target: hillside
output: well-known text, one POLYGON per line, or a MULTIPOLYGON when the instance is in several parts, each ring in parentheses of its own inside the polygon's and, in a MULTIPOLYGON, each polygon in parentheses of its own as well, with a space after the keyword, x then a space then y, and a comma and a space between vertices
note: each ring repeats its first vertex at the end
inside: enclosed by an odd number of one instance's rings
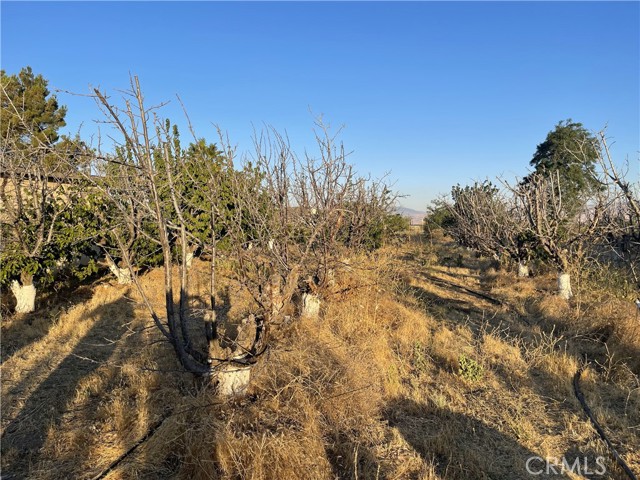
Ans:
MULTIPOLYGON (((489 260, 478 258, 441 237, 427 241, 417 236, 401 247, 388 248, 352 263, 337 275, 336 284, 326 295, 320 320, 294 319, 275 330, 270 349, 255 369, 248 396, 223 401, 179 369, 171 350, 153 327, 134 290, 101 280, 36 313, 4 318, 2 328, 2 479, 118 478, 327 479, 500 479, 531 478, 525 467, 530 457, 577 460, 595 471, 602 456, 607 475, 563 475, 544 472, 532 478, 626 478, 614 462, 574 396, 572 380, 585 355, 590 362, 581 377, 581 388, 594 414, 633 471, 640 472, 640 324, 633 304, 585 286, 570 305, 556 297, 553 274, 517 280, 512 273, 494 270, 489 260), (113 462, 139 443, 138 447, 113 467, 113 462)), ((227 317, 240 317, 246 310, 247 301, 235 284, 223 279, 220 302, 227 317)), ((196 261, 190 275, 195 285, 206 284, 206 263, 196 261)), ((140 278, 147 287, 162 283, 161 272, 153 270, 140 278)), ((153 301, 162 301, 159 288, 153 301)))
POLYGON ((409 218, 412 224, 417 225, 421 225, 423 222, 426 215, 426 212, 413 209, 401 206, 396 207, 396 212, 404 217, 409 218))

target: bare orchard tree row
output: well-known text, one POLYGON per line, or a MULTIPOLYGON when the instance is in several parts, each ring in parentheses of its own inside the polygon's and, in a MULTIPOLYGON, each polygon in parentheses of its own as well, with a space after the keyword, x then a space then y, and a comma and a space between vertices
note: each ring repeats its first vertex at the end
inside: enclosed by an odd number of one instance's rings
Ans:
POLYGON ((453 188, 452 193, 453 203, 442 203, 454 220, 454 227, 449 230, 459 243, 497 261, 509 260, 515 262, 518 266, 518 276, 524 277, 529 275, 529 268, 528 263, 531 256, 531 238, 527 232, 524 212, 520 209, 515 197, 508 195, 490 182, 486 181, 481 183, 476 183, 472 186, 463 187, 457 186, 453 188))
POLYGON ((269 333, 286 315, 295 314, 294 301, 309 313, 318 314, 321 297, 327 295, 337 269, 354 251, 379 247, 396 197, 384 181, 358 176, 347 160, 347 152, 321 120, 316 123, 317 154, 298 156, 291 150, 287 137, 271 128, 255 135, 254 152, 237 159, 235 149, 219 130, 216 145, 196 136, 190 127, 193 139, 184 148, 178 128, 160 116, 160 107, 147 107, 137 77, 131 78, 131 89, 115 100, 96 89, 93 95, 105 119, 113 145, 106 151, 91 149, 79 140, 59 139, 56 129, 64 124, 64 112, 46 90, 39 90, 41 99, 55 115, 44 126, 30 121, 18 79, 2 77, 2 101, 3 129, 0 186, 2 238, 0 284, 10 286, 17 300, 16 312, 27 313, 35 309, 36 285, 60 280, 59 269, 84 264, 83 276, 97 271, 99 265, 106 266, 121 284, 134 284, 159 333, 169 342, 183 368, 197 376, 218 381, 222 393, 233 393, 246 387, 251 367, 268 346, 269 333), (216 304, 218 252, 223 249, 234 278, 254 299, 254 311, 245 319, 218 318, 220 310, 216 304), (208 294, 193 290, 188 271, 195 254, 210 261, 208 294), (164 273, 164 301, 159 305, 140 279, 144 271, 160 265, 164 273))
POLYGON ((221 149, 197 140, 187 149, 182 148, 177 130, 160 118, 157 110, 147 107, 137 79, 133 77, 131 89, 118 104, 96 89, 95 95, 108 121, 118 134, 116 154, 101 155, 93 168, 102 174, 91 178, 94 190, 100 194, 109 218, 101 214, 108 226, 114 257, 119 258, 118 271, 133 282, 157 328, 172 346, 182 366, 197 376, 217 379, 222 393, 230 394, 243 389, 248 381, 250 369, 267 347, 270 330, 282 320, 295 298, 307 304, 319 305, 319 293, 348 251, 365 248, 373 226, 382 225, 396 198, 384 183, 357 176, 347 161, 344 149, 320 121, 317 125, 318 154, 299 157, 292 152, 286 137, 271 129, 255 135, 255 153, 237 161, 234 149, 222 134, 219 138, 221 149), (216 306, 216 277, 217 253, 221 242, 225 243, 235 279, 253 296, 256 310, 240 323, 241 333, 230 336, 221 325, 216 306), (164 276, 164 302, 161 312, 141 283, 133 246, 139 238, 144 238, 161 253, 164 276), (190 300, 199 293, 192 291, 188 268, 195 251, 210 258, 210 280, 207 307, 192 308, 190 300))
POLYGON ((244 168, 243 175, 234 175, 234 208, 229 233, 238 263, 237 278, 245 284, 263 310, 276 318, 290 304, 294 295, 301 295, 303 301, 331 282, 333 272, 340 266, 342 257, 350 250, 366 248, 373 229, 382 224, 394 205, 395 197, 384 182, 357 176, 349 162, 343 147, 325 125, 318 121, 316 136, 318 148, 317 157, 306 153, 301 159, 293 153, 286 137, 271 129, 256 136, 254 144, 255 151, 250 162, 244 168))
POLYGON ((580 196, 566 194, 567 182, 560 171, 536 172, 514 185, 503 181, 501 189, 487 181, 465 187, 455 186, 452 191, 452 201, 441 201, 440 206, 450 218, 448 230, 460 244, 497 259, 505 259, 518 265, 518 276, 529 276, 528 262, 535 257, 552 265, 558 270, 558 294, 565 299, 572 298, 571 273, 587 259, 597 260, 611 256, 605 252, 611 252, 626 265, 634 280, 638 283, 637 263, 640 253, 640 212, 638 196, 638 184, 626 181, 626 172, 621 172, 612 159, 604 131, 596 136, 573 144, 568 154, 581 161, 589 141, 589 150, 597 152, 597 169, 594 179, 599 186, 580 196))
POLYGON ((636 170, 634 182, 634 174, 629 172, 630 166, 628 160, 621 166, 617 167, 612 157, 605 131, 600 131, 597 136, 598 140, 598 163, 605 181, 609 186, 615 188, 620 194, 619 202, 610 218, 605 219, 615 227, 609 237, 609 245, 617 260, 625 264, 634 282, 640 287, 640 172, 636 170))
POLYGON ((525 185, 520 185, 513 190, 514 196, 524 215, 524 226, 534 245, 542 250, 544 257, 558 270, 558 294, 565 299, 572 298, 571 273, 573 268, 580 265, 588 251, 588 247, 611 231, 611 224, 604 222, 605 212, 611 212, 615 204, 615 193, 608 189, 604 190, 580 205, 579 209, 564 202, 559 172, 548 175, 533 175, 529 183, 525 185))

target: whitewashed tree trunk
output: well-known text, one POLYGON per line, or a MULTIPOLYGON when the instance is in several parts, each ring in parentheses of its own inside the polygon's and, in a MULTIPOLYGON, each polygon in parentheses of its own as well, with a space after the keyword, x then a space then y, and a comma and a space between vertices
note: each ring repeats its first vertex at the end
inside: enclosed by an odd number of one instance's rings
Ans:
POLYGON ((17 301, 15 309, 15 313, 32 313, 35 309, 36 288, 33 284, 25 285, 20 284, 17 280, 13 280, 10 287, 17 301))
POLYGON ((320 299, 316 295, 309 293, 304 293, 302 296, 302 300, 301 317, 305 317, 315 319, 319 318, 320 304, 320 299))
POLYGON ((186 262, 187 268, 191 268, 194 257, 195 256, 193 252, 188 252, 186 256, 186 262))
POLYGON ((522 278, 529 277, 529 266, 524 262, 519 260, 518 265, 518 270, 517 274, 519 278, 522 278))
POLYGON ((117 265, 110 255, 106 254, 106 259, 108 267, 111 272, 116 278, 119 284, 124 285, 128 285, 132 283, 132 275, 130 270, 126 267, 122 268, 117 265))
POLYGON ((560 272, 558 276, 558 293, 560 297, 568 301, 573 295, 571 287, 570 276, 568 273, 564 273, 560 272))
POLYGON ((238 396, 245 393, 250 381, 251 371, 251 366, 238 365, 231 363, 220 370, 217 375, 218 381, 218 395, 226 397, 233 396, 238 396))
POLYGON ((127 268, 121 268, 114 264, 110 262, 109 269, 114 275, 117 279, 119 285, 128 285, 132 283, 132 278, 130 270, 127 268))

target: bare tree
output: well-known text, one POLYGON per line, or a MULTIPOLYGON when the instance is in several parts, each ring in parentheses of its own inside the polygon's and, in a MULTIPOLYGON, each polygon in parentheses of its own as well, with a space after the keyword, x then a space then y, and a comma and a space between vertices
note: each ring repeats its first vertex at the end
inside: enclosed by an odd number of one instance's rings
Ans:
POLYGON ((119 255, 158 329, 170 343, 183 367, 198 376, 217 379, 221 394, 233 394, 245 389, 250 377, 250 369, 267 347, 270 329, 279 322, 297 295, 309 306, 319 307, 319 291, 344 252, 364 246, 372 225, 380 224, 394 202, 394 196, 383 181, 373 182, 355 175, 342 147, 321 123, 318 137, 319 157, 304 156, 302 161, 291 151, 287 138, 271 129, 255 137, 255 155, 238 170, 234 166, 235 150, 224 136, 220 134, 221 151, 199 139, 186 150, 181 147, 177 129, 160 119, 155 108, 147 108, 137 78, 133 77, 120 107, 99 91, 95 91, 96 98, 104 113, 119 134, 116 147, 128 154, 118 156, 116 168, 112 157, 102 155, 99 170, 114 177, 110 181, 93 183, 113 208, 116 227, 109 230, 119 249, 119 255), (251 293, 255 301, 255 311, 240 323, 239 332, 231 336, 216 314, 216 263, 219 242, 224 236, 234 269, 235 279, 251 293), (140 281, 128 243, 135 233, 153 243, 162 255, 165 297, 163 313, 157 311, 140 281), (189 301, 194 294, 190 287, 188 265, 195 248, 207 252, 211 262, 209 293, 207 308, 193 308, 189 301), (180 285, 179 292, 174 292, 174 282, 180 285))
POLYGON ((598 164, 601 170, 602 178, 599 183, 618 188, 628 205, 629 226, 636 234, 640 235, 640 185, 638 182, 634 183, 630 183, 627 179, 629 167, 628 161, 621 171, 616 165, 612 157, 605 129, 594 135, 594 140, 590 142, 586 141, 581 142, 574 145, 575 149, 570 152, 573 157, 577 159, 584 157, 586 149, 590 149, 595 151, 598 164))
POLYGON ((636 285, 640 288, 640 272, 638 268, 640 261, 640 182, 631 183, 627 180, 629 168, 628 162, 621 169, 616 166, 612 157, 605 131, 597 132, 597 160, 603 176, 603 181, 607 183, 607 187, 616 189, 621 195, 621 201, 616 208, 612 210, 609 225, 618 227, 618 232, 611 232, 610 239, 610 245, 615 255, 625 263, 636 285))
POLYGON ((148 255, 157 248, 152 239, 145 221, 147 211, 136 197, 129 193, 143 190, 141 176, 130 174, 133 167, 130 149, 118 148, 115 154, 102 158, 97 158, 93 166, 97 174, 93 178, 95 187, 92 192, 86 192, 94 197, 97 203, 94 213, 99 219, 104 228, 98 241, 99 246, 104 253, 108 268, 116 278, 119 284, 128 285, 132 283, 132 272, 126 264, 126 257, 130 264, 138 267, 145 261, 138 257, 148 255), (127 254, 122 254, 123 249, 127 254))
POLYGON ((3 233, 2 256, 6 268, 8 262, 13 260, 20 264, 11 273, 20 277, 11 281, 11 289, 17 301, 16 312, 32 312, 35 308, 36 288, 33 281, 35 275, 42 267, 39 260, 55 237, 57 219, 71 207, 64 194, 65 185, 57 181, 52 172, 45 168, 41 152, 17 148, 7 139, 3 142, 2 155, 2 178, 0 186, 0 197, 2 201, 2 229, 3 233))
POLYGON ((519 185, 513 191, 528 222, 528 226, 535 240, 558 270, 558 290, 561 297, 567 300, 573 296, 570 277, 572 269, 584 258, 590 243, 606 234, 607 226, 603 220, 606 212, 610 211, 615 202, 607 190, 600 191, 588 201, 582 203, 578 208, 574 205, 567 206, 564 200, 559 171, 547 176, 539 175, 531 175, 528 183, 519 185))
POLYGON ((484 181, 464 188, 457 186, 452 189, 453 203, 443 202, 442 204, 454 220, 448 231, 461 245, 469 247, 484 255, 500 260, 505 257, 515 262, 518 267, 518 276, 523 277, 530 275, 528 263, 531 258, 533 246, 526 221, 513 197, 506 195, 490 182, 484 181))
POLYGON ((384 181, 375 181, 357 176, 347 159, 347 153, 327 126, 318 120, 316 135, 318 154, 313 156, 306 152, 302 160, 292 152, 287 138, 272 128, 255 135, 255 152, 253 158, 244 165, 243 174, 235 177, 235 215, 230 228, 237 261, 237 273, 272 323, 282 315, 294 296, 299 296, 302 304, 317 312, 318 304, 318 290, 331 282, 332 274, 350 250, 365 247, 372 225, 380 225, 389 212, 396 198, 384 181))
MULTIPOLYGON (((255 315, 250 318, 254 332, 246 342, 232 341, 223 349, 216 327, 214 306, 215 290, 215 261, 212 262, 211 307, 208 312, 191 308, 189 304, 190 286, 188 271, 188 259, 192 243, 199 241, 186 217, 186 203, 181 189, 188 174, 189 160, 177 141, 175 133, 167 122, 163 122, 158 116, 155 108, 147 108, 136 76, 131 81, 131 90, 125 94, 121 108, 96 89, 96 97, 107 118, 119 134, 118 146, 130 152, 116 170, 120 187, 116 189, 95 183, 122 220, 122 226, 143 224, 142 234, 161 251, 164 276, 164 308, 162 313, 152 304, 138 277, 127 243, 129 238, 127 228, 114 228, 111 232, 119 248, 124 267, 129 270, 132 280, 157 328, 172 346, 181 365, 188 371, 200 377, 215 378, 220 382, 222 393, 231 394, 246 386, 245 382, 237 383, 237 370, 245 377, 248 369, 263 351, 263 318, 255 315), (173 247, 178 251, 178 269, 173 266, 173 247), (174 293, 174 280, 179 284, 179 291, 174 293)), ((214 237, 210 244, 215 248, 215 228, 212 224, 211 232, 214 237)), ((211 182, 216 183, 217 177, 212 173, 211 182)), ((214 186, 203 184, 202 188, 214 186)), ((215 214, 210 219, 215 223, 215 214)))

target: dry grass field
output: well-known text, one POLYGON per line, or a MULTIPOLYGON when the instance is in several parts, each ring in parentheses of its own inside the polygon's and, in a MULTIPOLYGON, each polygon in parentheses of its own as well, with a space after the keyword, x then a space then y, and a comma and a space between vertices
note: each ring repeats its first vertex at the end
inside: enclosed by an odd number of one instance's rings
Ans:
MULTIPOLYGON (((640 324, 633 303, 599 291, 581 291, 570 304, 555 298, 555 275, 518 279, 511 273, 492 269, 489 260, 477 258, 440 237, 430 243, 417 237, 400 248, 383 249, 337 274, 337 282, 323 304, 320 320, 294 318, 275 329, 271 348, 256 367, 247 397, 223 401, 180 370, 169 346, 160 339, 133 288, 118 286, 104 279, 30 315, 3 317, 2 331, 2 479, 131 478, 236 479, 446 479, 624 478, 574 396, 572 379, 585 354, 590 362, 580 384, 590 407, 631 469, 640 473, 640 324), (527 459, 533 456, 586 461, 593 471, 598 455, 607 458, 605 476, 545 473, 533 477, 525 469, 527 459), (154 428, 153 433, 103 478, 99 475, 154 428)), ((241 318, 252 306, 229 280, 223 286, 220 301, 228 318, 241 318)), ((151 271, 141 278, 161 303, 161 271, 151 271)), ((195 261, 191 281, 206 286, 207 264, 195 261)))

